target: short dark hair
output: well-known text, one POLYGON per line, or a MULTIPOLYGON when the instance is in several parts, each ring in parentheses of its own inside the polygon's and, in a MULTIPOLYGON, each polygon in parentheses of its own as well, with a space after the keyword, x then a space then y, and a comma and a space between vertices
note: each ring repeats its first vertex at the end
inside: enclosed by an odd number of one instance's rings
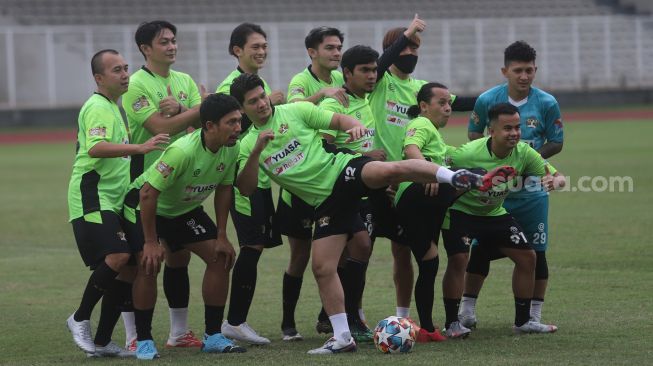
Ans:
POLYGON ((343 54, 341 60, 341 66, 344 74, 344 70, 347 69, 353 73, 356 65, 366 64, 377 61, 379 57, 378 52, 368 46, 360 45, 356 45, 346 50, 343 54))
MULTIPOLYGON (((385 33, 382 43, 382 47, 384 51, 391 46, 398 38, 402 36, 407 29, 406 27, 397 27, 389 30, 385 33)), ((421 43, 421 39, 417 32, 409 38, 409 45, 412 45, 416 47, 419 47, 421 43)))
POLYGON ((308 34, 305 38, 305 45, 306 49, 312 48, 317 49, 327 36, 335 36, 339 38, 340 42, 344 42, 344 34, 335 28, 322 26, 322 27, 313 28, 308 34))
POLYGON ((146 57, 140 47, 142 45, 149 45, 151 46, 154 39, 159 33, 165 29, 169 29, 176 37, 177 30, 176 26, 169 22, 164 20, 154 20, 156 21, 145 22, 141 23, 136 31, 135 36, 135 40, 137 47, 144 57, 146 57))
POLYGON ((235 110, 239 110, 240 106, 234 97, 223 93, 218 93, 214 94, 209 94, 201 104, 200 107, 200 120, 203 128, 206 129, 206 122, 211 121, 217 123, 227 114, 235 110))
POLYGON ((102 61, 102 56, 106 53, 117 55, 119 54, 119 52, 113 49, 103 49, 94 54, 91 60, 91 66, 92 74, 94 75, 99 74, 103 74, 104 70, 104 64, 102 61))
POLYGON ((233 47, 237 46, 243 48, 247 41, 248 36, 254 33, 260 34, 267 39, 267 35, 266 34, 259 25, 251 23, 242 23, 235 28, 233 30, 230 37, 229 50, 229 54, 236 56, 233 51, 233 47))
POLYGON ((420 89, 417 94, 417 104, 412 106, 408 108, 407 115, 411 118, 416 118, 421 113, 420 102, 424 102, 429 103, 435 94, 434 95, 433 89, 435 88, 448 89, 448 87, 441 83, 437 82, 430 82, 423 85, 420 89))
POLYGON ((489 125, 497 121, 500 115, 507 115, 511 116, 517 113, 519 113, 519 109, 513 105, 509 103, 501 103, 493 105, 488 111, 489 125))
POLYGON ((508 46, 504 51, 504 65, 507 67, 509 63, 514 61, 521 62, 535 62, 536 58, 536 50, 530 46, 527 42, 521 40, 513 43, 508 46))
POLYGON ((246 93, 255 88, 259 86, 265 89, 264 82, 257 74, 243 73, 235 78, 232 83, 230 87, 230 94, 242 105, 244 102, 244 97, 246 93))

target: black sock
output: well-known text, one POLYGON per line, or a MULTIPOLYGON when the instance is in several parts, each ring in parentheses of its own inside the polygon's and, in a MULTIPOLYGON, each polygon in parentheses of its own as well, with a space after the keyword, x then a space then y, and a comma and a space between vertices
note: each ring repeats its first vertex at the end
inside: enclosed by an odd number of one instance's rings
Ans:
POLYGON ((120 315, 126 292, 131 292, 131 284, 115 279, 114 279, 112 284, 105 293, 102 299, 101 311, 96 333, 94 343, 98 345, 105 346, 111 341, 113 331, 120 315))
POLYGON ((89 278, 78 309, 74 315, 74 320, 78 322, 85 320, 89 320, 94 307, 107 290, 111 285, 118 272, 112 270, 104 261, 98 265, 89 278))
POLYGON ((433 305, 434 301, 434 290, 435 280, 439 265, 439 258, 437 255, 435 258, 424 261, 418 261, 418 267, 419 271, 414 290, 415 296, 415 302, 420 322, 420 327, 429 332, 434 332, 435 329, 432 318, 433 305))
POLYGON ((227 318, 230 325, 237 326, 245 322, 248 314, 255 290, 257 278, 257 265, 261 252, 255 249, 243 245, 241 249, 233 269, 229 309, 227 318))
POLYGON ((365 270, 367 263, 361 262, 352 258, 347 258, 343 273, 345 278, 342 282, 345 299, 345 308, 348 320, 351 323, 360 323, 360 318, 358 312, 358 307, 360 303, 360 297, 362 294, 362 288, 365 274, 365 270))
POLYGON ((120 296, 118 305, 120 312, 133 312, 133 301, 132 292, 133 284, 128 282, 121 281, 117 281, 118 287, 118 291, 120 292, 120 296))
POLYGON ((458 320, 458 313, 461 300, 460 298, 455 299, 449 298, 443 298, 444 305, 446 317, 445 328, 448 329, 450 324, 458 320))
POLYGON ((154 308, 145 310, 134 309, 135 321, 137 336, 137 341, 152 340, 153 338, 151 332, 152 320, 153 316, 154 308))
POLYGON ((318 321, 322 322, 327 321, 329 321, 329 318, 325 311, 324 307, 322 307, 319 314, 318 315, 318 321))
MULTIPOLYGON (((337 268, 337 273, 342 286, 344 291, 345 286, 344 281, 344 279, 346 275, 344 268, 345 267, 339 266, 337 268)), ((324 308, 325 307, 322 307, 320 312, 318 315, 318 321, 322 322, 327 321, 329 321, 329 316, 326 312, 324 308)))
POLYGON ((190 289, 188 270, 188 267, 183 267, 175 268, 166 266, 164 267, 163 280, 163 289, 168 302, 168 306, 171 308, 187 308, 189 303, 190 289))
POLYGON ((524 324, 530 320, 530 307, 531 299, 519 298, 515 297, 515 325, 520 326, 524 324))
POLYGON ((282 291, 283 311, 283 315, 281 329, 295 328, 296 327, 294 314, 299 297, 302 285, 303 277, 294 277, 284 272, 282 291))
POLYGON ((223 321, 225 306, 217 306, 205 305, 205 333, 210 336, 221 332, 221 325, 223 321))

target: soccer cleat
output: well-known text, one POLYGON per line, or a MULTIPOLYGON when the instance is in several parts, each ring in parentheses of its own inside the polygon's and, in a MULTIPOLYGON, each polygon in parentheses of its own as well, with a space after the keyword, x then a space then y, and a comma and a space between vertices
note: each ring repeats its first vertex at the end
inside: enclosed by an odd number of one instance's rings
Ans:
POLYGON ((303 336, 300 334, 298 332, 295 328, 287 328, 282 330, 283 335, 282 338, 283 341, 299 341, 303 340, 303 336))
POLYGON ((78 322, 74 320, 74 313, 66 320, 67 327, 71 333, 74 341, 76 345, 86 353, 95 353, 96 347, 92 338, 92 334, 91 329, 90 320, 85 320, 78 322))
POLYGON ((451 178, 451 184, 454 188, 459 189, 468 190, 477 188, 482 185, 482 180, 483 178, 479 175, 471 172, 465 169, 461 169, 456 171, 451 178))
POLYGON ((513 324, 513 330, 515 334, 520 334, 541 333, 553 333, 558 330, 557 326, 544 324, 537 322, 531 320, 518 327, 513 324))
POLYGON ((315 328, 318 334, 328 334, 333 333, 333 329, 330 320, 326 319, 328 320, 318 320, 316 324, 315 328))
POLYGON ((463 339, 468 337, 471 333, 470 329, 462 325, 459 321, 456 321, 451 323, 447 329, 445 330, 445 334, 447 338, 454 339, 458 338, 463 339))
POLYGON ((246 352, 246 349, 235 344, 234 342, 227 338, 221 333, 217 333, 210 336, 206 334, 204 335, 204 339, 201 351, 209 353, 242 353, 246 352))
POLYGON ((432 332, 427 332, 424 328, 420 328, 418 332, 414 333, 416 334, 416 342, 420 343, 437 342, 441 342, 446 340, 447 338, 444 336, 436 329, 432 332))
POLYGON ((121 347, 112 341, 105 346, 97 346, 96 344, 96 349, 94 353, 87 353, 88 357, 98 358, 105 357, 136 357, 136 352, 121 348, 121 347))
POLYGON ((132 352, 136 352, 137 348, 137 339, 135 338, 132 339, 126 342, 125 347, 125 349, 132 352))
POLYGON ((137 341, 137 348, 136 355, 137 359, 144 360, 152 360, 160 357, 153 340, 144 340, 142 341, 137 341))
POLYGON ((494 186, 500 185, 505 183, 515 177, 516 173, 515 167, 507 166, 502 166, 493 169, 482 176, 482 180, 477 187, 479 191, 484 192, 488 191, 494 186))
POLYGON ((353 337, 349 336, 344 338, 350 338, 349 343, 340 343, 333 337, 326 341, 323 346, 315 349, 309 350, 307 354, 333 354, 349 352, 354 352, 358 349, 355 341, 353 337))
POLYGON ((222 333, 227 337, 231 338, 254 345, 266 345, 270 343, 270 340, 257 334, 249 325, 245 322, 237 326, 230 325, 225 319, 222 324, 221 329, 222 333))
POLYGON ((475 329, 477 325, 477 321, 476 317, 474 313, 468 314, 464 314, 460 313, 462 314, 458 314, 458 318, 461 325, 469 329, 475 329))
POLYGON ((374 335, 371 329, 370 329, 361 321, 356 321, 349 325, 353 339, 358 343, 373 343, 374 335))
POLYGON ((167 348, 181 348, 198 347, 202 347, 202 341, 197 338, 191 330, 188 330, 187 332, 177 337, 169 336, 165 346, 167 348))

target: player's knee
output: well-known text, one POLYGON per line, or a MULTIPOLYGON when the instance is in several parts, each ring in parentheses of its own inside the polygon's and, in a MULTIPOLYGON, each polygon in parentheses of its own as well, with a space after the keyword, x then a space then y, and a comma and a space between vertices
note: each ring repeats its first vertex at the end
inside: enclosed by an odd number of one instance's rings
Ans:
MULTIPOLYGON (((447 257, 447 267, 446 271, 453 273, 464 273, 467 266, 468 260, 468 253, 458 253, 447 257)), ((489 262, 488 264, 488 271, 489 269, 489 262)))
POLYGON ((535 273, 535 280, 547 280, 549 276, 548 269, 548 263, 546 257, 545 251, 539 251, 535 252, 536 256, 535 273))
POLYGON ((313 260, 312 265, 312 269, 314 276, 318 281, 322 279, 326 278, 332 275, 336 274, 336 266, 328 266, 326 262, 313 260))
POLYGON ((536 259, 535 250, 521 250, 516 258, 515 265, 525 270, 530 270, 534 272, 535 271, 536 259))
POLYGON ((165 264, 166 266, 174 268, 187 267, 190 262, 190 255, 191 257, 190 251, 183 249, 185 250, 180 250, 173 253, 173 252, 166 251, 165 264))
POLYGON ((131 257, 131 253, 112 253, 105 256, 105 261, 110 268, 119 273, 125 266, 131 257))
POLYGON ((484 255, 484 252, 476 248, 472 248, 467 265, 466 271, 469 273, 479 275, 485 277, 488 275, 490 266, 490 260, 488 256, 484 255))

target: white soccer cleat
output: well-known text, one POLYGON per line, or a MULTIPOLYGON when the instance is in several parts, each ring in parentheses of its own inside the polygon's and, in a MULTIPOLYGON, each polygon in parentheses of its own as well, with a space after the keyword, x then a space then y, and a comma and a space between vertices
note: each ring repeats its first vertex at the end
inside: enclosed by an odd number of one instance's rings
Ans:
POLYGON ((294 328, 287 328, 282 331, 283 334, 282 339, 284 341, 291 341, 289 342, 296 341, 301 341, 303 340, 303 336, 294 328))
POLYGON ((266 345, 270 343, 270 340, 257 334, 249 325, 245 322, 237 326, 230 325, 225 319, 221 327, 221 331, 224 336, 254 345, 266 345))
POLYGON ((174 336, 170 335, 166 343, 165 348, 183 348, 202 347, 202 341, 197 338, 191 330, 187 330, 184 334, 178 336, 174 336))
POLYGON ((513 324, 513 330, 515 334, 521 334, 542 333, 553 333, 558 330, 557 326, 544 324, 537 322, 531 320, 518 327, 513 324))
POLYGON ((477 325, 477 321, 476 317, 474 313, 460 313, 459 315, 458 313, 459 324, 469 329, 475 329, 477 325))
POLYGON ((446 329, 445 334, 447 338, 454 339, 458 338, 463 339, 470 335, 471 334, 471 330, 460 323, 460 321, 455 321, 457 322, 453 322, 448 326, 450 327, 446 329))
POLYGON ((314 349, 308 351, 308 354, 328 354, 326 355, 341 353, 350 352, 354 352, 357 350, 357 346, 353 337, 349 336, 350 339, 348 343, 340 343, 333 337, 326 341, 324 345, 321 347, 314 349))
POLYGON ((136 352, 121 348, 121 347, 112 341, 103 347, 101 346, 95 346, 96 349, 94 353, 88 353, 87 356, 90 357, 94 357, 98 358, 105 357, 136 357, 136 352))
POLYGON ((66 321, 67 326, 73 337, 75 344, 86 353, 95 353, 96 347, 92 338, 92 334, 91 329, 90 320, 85 320, 78 322, 74 320, 74 312, 66 321))

